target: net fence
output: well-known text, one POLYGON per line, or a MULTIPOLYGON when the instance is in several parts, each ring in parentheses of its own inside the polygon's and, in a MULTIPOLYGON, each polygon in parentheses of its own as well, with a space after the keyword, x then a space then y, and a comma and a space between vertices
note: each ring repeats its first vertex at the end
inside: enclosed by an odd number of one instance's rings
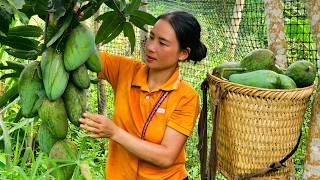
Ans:
MULTIPOLYGON (((156 16, 169 11, 180 10, 186 11, 192 13, 198 20, 202 28, 202 42, 208 47, 208 54, 206 58, 199 63, 195 64, 191 62, 181 63, 180 70, 183 79, 191 83, 197 89, 200 95, 200 86, 208 71, 217 65, 227 61, 239 61, 247 54, 251 51, 258 48, 268 48, 268 42, 266 22, 264 4, 264 0, 148 0, 145 7, 148 12, 156 16)), ((310 25, 306 12, 303 1, 299 0, 283 0, 283 12, 285 28, 284 27, 286 42, 286 54, 289 64, 295 61, 302 60, 308 60, 315 64, 318 59, 316 49, 316 45, 311 34, 310 25)), ((104 47, 110 52, 133 57, 137 59, 143 59, 143 53, 141 45, 141 40, 143 40, 145 35, 136 29, 137 46, 133 54, 130 53, 130 47, 127 39, 121 36, 104 47)), ((199 164, 196 144, 197 138, 190 138, 193 142, 189 143, 188 156, 189 164, 199 164)), ((194 178, 199 178, 199 167, 193 167, 189 166, 189 174, 194 178)), ((111 88, 107 92, 111 97, 111 88)), ((299 166, 304 162, 298 162, 299 166)), ((298 167, 297 171, 302 171, 298 167)))
MULTIPOLYGON (((191 62, 182 63, 180 68, 183 78, 191 83, 198 89, 207 71, 216 65, 226 61, 239 61, 248 53, 253 50, 259 48, 268 48, 268 43, 263 0, 193 0, 149 0, 145 10, 156 16, 168 11, 181 10, 192 13, 198 20, 202 28, 202 41, 207 45, 208 51, 208 55, 204 60, 199 63, 195 64, 191 62)), ((286 45, 286 54, 289 63, 302 59, 314 62, 317 60, 316 51, 316 46, 310 31, 310 26, 302 0, 285 0, 283 5, 284 9, 283 11, 285 23, 286 45)), ((130 56, 139 59, 143 59, 140 43, 141 39, 140 30, 136 29, 137 45, 135 52, 131 55, 128 40, 121 36, 106 46, 107 50, 114 53, 130 56)))

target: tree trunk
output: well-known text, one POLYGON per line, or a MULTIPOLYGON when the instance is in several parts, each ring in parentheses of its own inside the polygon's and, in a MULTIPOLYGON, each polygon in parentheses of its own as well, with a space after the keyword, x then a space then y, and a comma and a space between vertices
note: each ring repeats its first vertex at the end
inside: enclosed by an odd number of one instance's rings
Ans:
POLYGON ((244 6, 245 0, 236 0, 233 12, 233 16, 231 22, 231 26, 230 30, 228 34, 228 38, 230 41, 230 48, 229 52, 227 51, 226 57, 227 57, 226 61, 235 61, 235 53, 237 45, 238 33, 238 32, 240 28, 240 24, 242 17, 242 13, 244 6))
MULTIPOLYGON (((107 114, 107 110, 106 103, 107 99, 106 90, 106 81, 104 80, 99 80, 99 82, 97 86, 97 90, 98 106, 98 114, 100 114, 106 116, 107 114)), ((99 30, 100 23, 96 21, 92 20, 94 21, 94 32, 96 35, 98 28, 99 30)), ((99 10, 95 13, 94 18, 95 20, 100 14, 100 10, 99 10)), ((100 47, 98 46, 97 47, 100 51, 100 47)))
POLYGON ((265 5, 266 24, 268 36, 268 47, 275 55, 276 59, 276 63, 279 67, 283 68, 287 68, 288 64, 286 56, 286 44, 284 26, 283 8, 282 1, 280 0, 265 0, 265 2, 264 7, 265 5))
MULTIPOLYGON (((320 93, 319 88, 320 80, 318 83, 317 92, 313 106, 312 110, 311 121, 308 137, 307 144, 307 148, 304 175, 304 179, 320 179, 320 93)), ((308 12, 308 16, 310 20, 311 28, 317 47, 318 56, 320 56, 320 13, 319 8, 320 10, 320 4, 319 0, 306 0, 305 3, 306 12, 308 12)))
MULTIPOLYGON (((147 32, 144 31, 140 29, 139 31, 140 35, 140 57, 143 61, 145 58, 145 45, 147 38, 148 35, 147 32)), ((146 6, 142 6, 141 8, 140 6, 140 10, 144 11, 148 11, 147 10, 146 6)), ((147 1, 143 0, 141 2, 143 3, 147 1)), ((144 27, 147 29, 147 26, 144 27)))

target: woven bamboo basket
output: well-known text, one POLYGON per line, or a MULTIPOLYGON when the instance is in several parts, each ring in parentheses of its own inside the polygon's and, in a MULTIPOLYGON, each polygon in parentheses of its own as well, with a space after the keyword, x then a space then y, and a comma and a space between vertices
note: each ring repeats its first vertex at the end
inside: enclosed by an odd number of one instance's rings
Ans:
MULTIPOLYGON (((217 168, 229 179, 247 174, 253 173, 259 169, 267 167, 273 162, 281 160, 284 157, 293 149, 297 142, 307 106, 308 102, 313 91, 313 86, 289 90, 267 89, 258 88, 245 86, 222 80, 212 75, 208 72, 207 77, 209 88, 211 110, 213 114, 215 106, 216 94, 216 90, 219 86, 224 93, 224 97, 220 102, 219 114, 220 118, 217 127, 217 168)), ((293 173, 293 163, 291 158, 285 163, 287 167, 275 172, 270 173, 257 178, 258 179, 292 179, 293 173)))

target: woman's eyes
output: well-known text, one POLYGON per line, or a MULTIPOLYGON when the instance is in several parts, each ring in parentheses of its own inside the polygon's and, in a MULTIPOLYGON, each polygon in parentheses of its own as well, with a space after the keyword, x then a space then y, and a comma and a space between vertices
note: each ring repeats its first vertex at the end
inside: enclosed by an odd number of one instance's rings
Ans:
MULTIPOLYGON (((159 44, 164 46, 168 46, 167 45, 165 42, 159 41, 159 44)), ((151 40, 154 40, 154 36, 149 36, 150 41, 151 40)))

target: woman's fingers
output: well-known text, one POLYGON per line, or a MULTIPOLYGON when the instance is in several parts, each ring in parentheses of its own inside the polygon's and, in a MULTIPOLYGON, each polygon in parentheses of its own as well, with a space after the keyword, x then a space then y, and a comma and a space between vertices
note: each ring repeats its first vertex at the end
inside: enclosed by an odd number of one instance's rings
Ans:
POLYGON ((99 133, 100 131, 100 130, 93 126, 92 126, 85 124, 80 124, 80 126, 81 128, 94 133, 99 133))
POLYGON ((79 119, 80 123, 85 124, 92 127, 98 127, 100 123, 97 122, 92 119, 86 118, 81 118, 79 119))
POLYGON ((90 112, 85 112, 84 114, 83 112, 83 117, 87 119, 89 119, 96 122, 100 124, 101 123, 101 119, 106 118, 103 116, 98 114, 88 113, 90 112))

